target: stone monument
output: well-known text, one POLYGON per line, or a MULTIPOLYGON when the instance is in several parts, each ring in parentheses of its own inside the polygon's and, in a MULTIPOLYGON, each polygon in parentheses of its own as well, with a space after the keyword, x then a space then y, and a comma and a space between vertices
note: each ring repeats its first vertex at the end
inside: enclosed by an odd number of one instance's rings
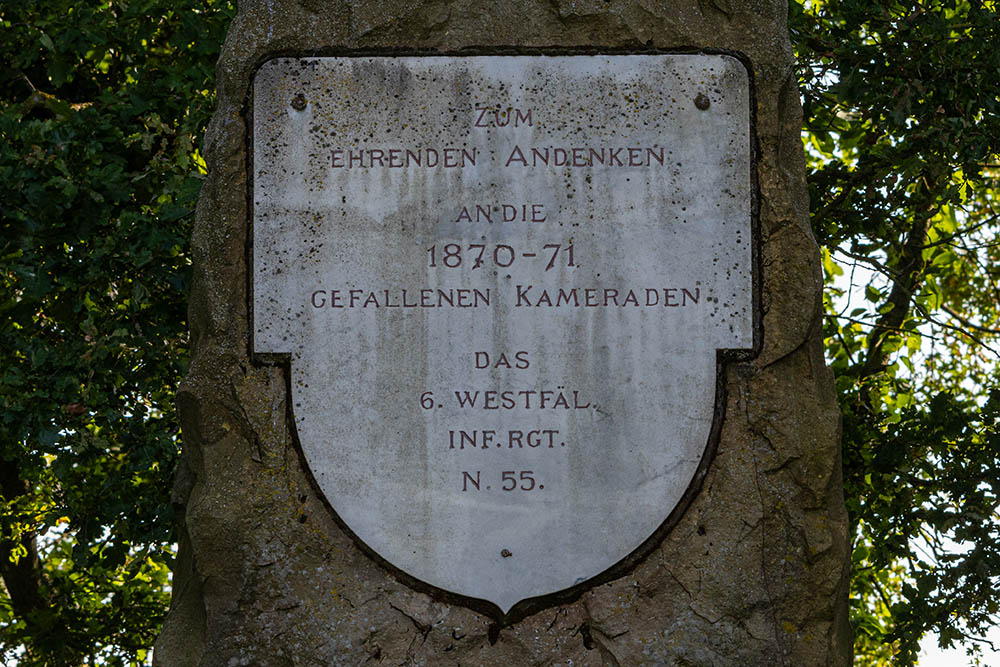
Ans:
POLYGON ((845 610, 848 554, 838 452, 838 412, 819 332, 821 277, 807 219, 797 93, 781 2, 765 8, 699 1, 662 9, 639 3, 514 3, 483 12, 466 3, 250 3, 241 6, 219 63, 219 106, 205 142, 210 174, 199 203, 191 313, 193 364, 179 394, 185 449, 176 489, 183 525, 172 607, 154 655, 160 665, 497 664, 847 665, 851 650, 845 610))

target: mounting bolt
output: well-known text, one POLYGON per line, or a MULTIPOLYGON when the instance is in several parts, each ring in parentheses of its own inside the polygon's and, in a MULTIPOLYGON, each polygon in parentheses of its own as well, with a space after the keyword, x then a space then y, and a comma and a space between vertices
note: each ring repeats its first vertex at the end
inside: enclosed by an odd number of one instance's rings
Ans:
POLYGON ((707 96, 700 92, 696 97, 694 101, 696 107, 700 110, 707 110, 710 106, 710 100, 707 96))
POLYGON ((300 111, 304 110, 307 106, 307 102, 305 97, 303 93, 299 93, 291 100, 291 105, 295 110, 300 111))

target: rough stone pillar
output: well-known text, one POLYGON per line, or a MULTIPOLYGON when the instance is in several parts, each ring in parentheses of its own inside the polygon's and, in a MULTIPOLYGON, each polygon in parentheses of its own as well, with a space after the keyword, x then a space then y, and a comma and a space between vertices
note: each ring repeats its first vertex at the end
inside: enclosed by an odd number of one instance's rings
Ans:
POLYGON ((210 174, 199 203, 193 246, 195 279, 191 300, 192 364, 179 393, 185 452, 175 494, 183 519, 172 608, 157 644, 154 663, 165 666, 426 664, 471 665, 847 665, 851 659, 846 597, 849 558, 839 456, 839 418, 832 379, 821 352, 821 278, 817 248, 808 225, 797 88, 783 0, 682 0, 665 4, 636 0, 514 0, 498 3, 403 0, 330 1, 250 0, 241 3, 218 65, 218 108, 204 143, 210 174), (248 275, 248 96, 253 74, 264 61, 279 55, 390 54, 399 49, 516 53, 523 47, 625 50, 717 49, 742 53, 753 66, 758 154, 762 343, 755 358, 723 367, 727 402, 718 448, 700 490, 677 524, 651 553, 621 576, 503 627, 484 614, 413 589, 360 550, 325 508, 292 440, 285 372, 280 366, 255 364, 250 357, 248 275))

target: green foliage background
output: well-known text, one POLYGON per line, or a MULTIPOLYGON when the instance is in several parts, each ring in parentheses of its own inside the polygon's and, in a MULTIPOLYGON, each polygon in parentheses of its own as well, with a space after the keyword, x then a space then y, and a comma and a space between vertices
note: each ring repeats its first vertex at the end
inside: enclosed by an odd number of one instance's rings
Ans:
MULTIPOLYGON (((28 665, 145 664, 169 600, 168 569, 173 557, 170 485, 180 446, 172 397, 187 359, 185 302, 189 277, 188 238, 204 165, 196 149, 213 107, 213 67, 234 7, 225 0, 46 1, 9 0, 0 6, 0 58, 9 65, 0 72, 0 401, 0 656, 28 665)), ((920 636, 933 629, 945 644, 979 635, 999 620, 994 590, 1000 576, 997 352, 1000 348, 1000 252, 996 181, 1000 159, 1000 23, 995 2, 806 1, 790 3, 790 27, 800 60, 814 229, 821 244, 827 278, 827 353, 835 369, 844 422, 845 485, 854 545, 852 609, 858 665, 913 665, 920 636), (848 301, 852 281, 864 288, 848 301)))
POLYGON ((23 646, 22 664, 144 664, 168 603, 167 575, 172 556, 170 486, 179 446, 173 394, 187 361, 186 300, 189 277, 188 238, 204 167, 196 148, 214 106, 214 65, 233 8, 227 2, 186 0, 76 1, 9 0, 0 5, 0 63, 0 195, 3 237, 0 245, 0 490, 0 570, 8 594, 0 594, 0 652, 8 659, 23 646))
POLYGON ((944 646, 963 639, 975 653, 976 639, 997 622, 998 602, 994 593, 1000 576, 1000 500, 998 352, 1000 348, 1000 247, 997 200, 1000 153, 1000 25, 995 1, 872 2, 865 0, 820 0, 791 5, 791 30, 800 60, 813 228, 822 247, 826 274, 826 339, 844 418, 845 490, 853 538, 852 614, 857 665, 913 664, 924 632, 937 631, 944 646), (846 299, 860 278, 863 296, 846 299))

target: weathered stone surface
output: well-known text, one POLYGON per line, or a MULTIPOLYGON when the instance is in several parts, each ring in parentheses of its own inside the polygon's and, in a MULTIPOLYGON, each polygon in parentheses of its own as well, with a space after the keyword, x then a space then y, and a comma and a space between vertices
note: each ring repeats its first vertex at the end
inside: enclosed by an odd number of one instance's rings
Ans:
POLYGON ((850 651, 846 612, 847 540, 839 469, 838 416, 831 377, 822 360, 819 326, 821 284, 816 247, 808 228, 799 128, 800 116, 782 2, 717 1, 654 2, 508 2, 484 9, 482 3, 410 1, 322 2, 242 2, 218 67, 219 105, 204 146, 212 173, 202 193, 194 241, 195 281, 191 302, 193 364, 179 396, 185 436, 185 464, 175 495, 185 514, 173 607, 157 646, 155 662, 162 666, 383 664, 516 665, 567 663, 581 665, 847 665, 850 651), (436 51, 474 47, 484 52, 503 47, 710 48, 745 53, 755 68, 764 343, 757 358, 725 368, 726 414, 716 456, 698 496, 659 547, 628 574, 501 629, 476 611, 416 592, 362 552, 333 519, 309 479, 292 439, 283 369, 252 364, 249 357, 247 123, 245 103, 254 69, 274 55, 408 48, 436 51))
POLYGON ((440 590, 494 603, 505 614, 521 601, 569 589, 604 572, 638 550, 678 507, 707 461, 716 409, 718 352, 753 349, 753 248, 749 74, 745 64, 727 54, 281 58, 268 61, 256 72, 253 90, 253 352, 287 357, 297 440, 320 491, 350 531, 389 564, 440 590))

